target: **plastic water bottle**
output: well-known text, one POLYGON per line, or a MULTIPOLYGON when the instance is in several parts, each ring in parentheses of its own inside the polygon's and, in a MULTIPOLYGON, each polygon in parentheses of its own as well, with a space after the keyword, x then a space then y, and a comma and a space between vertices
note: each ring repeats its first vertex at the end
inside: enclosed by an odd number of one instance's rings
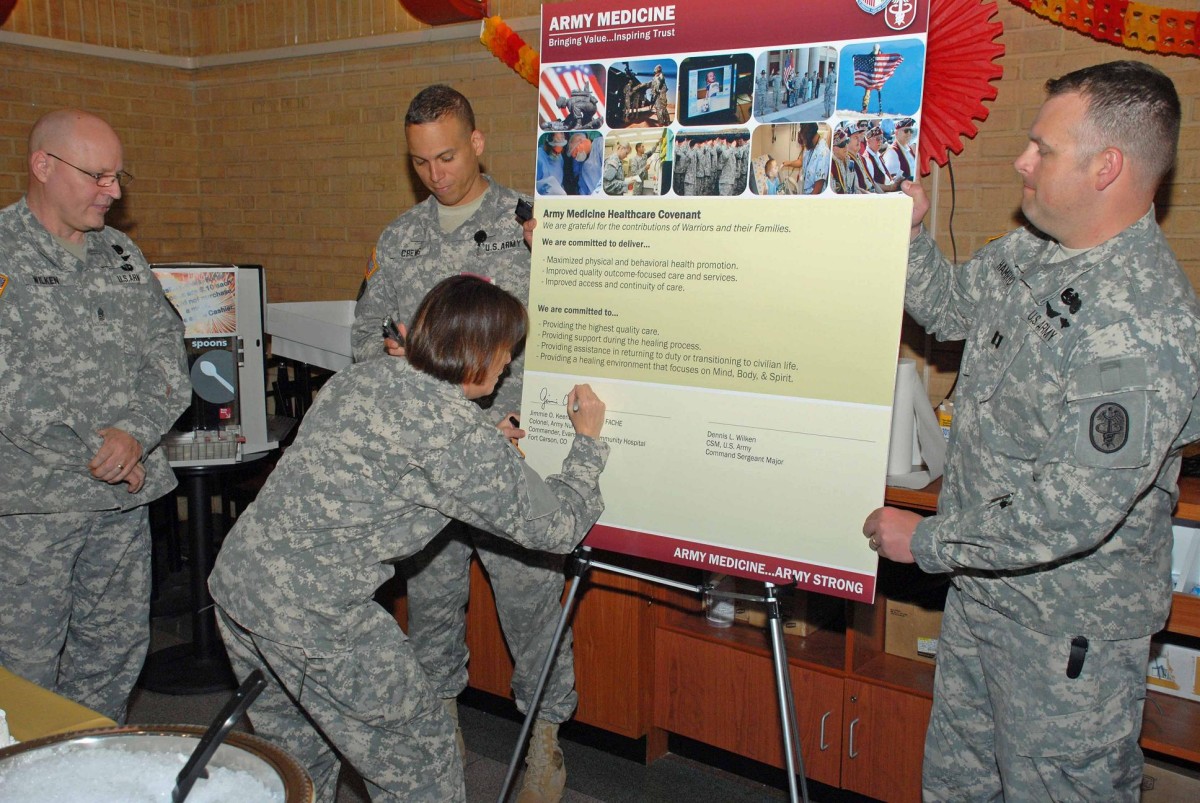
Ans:
MULTIPOLYGON (((730 627, 734 621, 735 611, 734 599, 716 596, 705 590, 704 597, 705 616, 710 626, 722 628, 730 627)), ((734 590, 734 579, 726 575, 713 573, 706 577, 706 586, 714 591, 730 592, 734 590)))

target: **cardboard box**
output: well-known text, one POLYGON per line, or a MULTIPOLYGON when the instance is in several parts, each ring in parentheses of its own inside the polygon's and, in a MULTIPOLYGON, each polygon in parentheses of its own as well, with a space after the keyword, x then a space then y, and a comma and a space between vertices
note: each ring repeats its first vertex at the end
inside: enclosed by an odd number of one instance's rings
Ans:
POLYGON ((888 599, 885 626, 885 652, 895 655, 931 664, 935 663, 935 658, 942 619, 942 610, 923 607, 915 603, 888 599))
POLYGON ((1200 651, 1172 643, 1152 641, 1147 671, 1147 686, 1151 690, 1200 702, 1200 651))
MULTIPOLYGON (((798 591, 780 595, 780 612, 784 634, 805 637, 829 624, 844 607, 844 603, 839 599, 820 594, 798 591)), ((735 603, 735 620, 756 627, 765 628, 767 624, 766 602, 758 603, 737 599, 735 603)), ((734 589, 740 594, 761 595, 765 592, 763 584, 738 578, 734 589)))
POLYGON ((1200 800, 1200 770, 1167 763, 1153 759, 1147 759, 1144 767, 1141 799, 1142 803, 1174 803, 1187 800, 1200 800))
POLYGON ((0 708, 5 711, 12 737, 20 741, 28 741, 36 738, 74 731, 115 726, 116 722, 96 712, 41 687, 0 667, 0 708))

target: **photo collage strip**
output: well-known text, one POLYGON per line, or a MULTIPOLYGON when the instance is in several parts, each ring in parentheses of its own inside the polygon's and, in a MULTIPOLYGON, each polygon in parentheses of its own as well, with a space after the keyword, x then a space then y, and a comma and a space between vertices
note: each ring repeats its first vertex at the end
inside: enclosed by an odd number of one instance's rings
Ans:
POLYGON ((552 65, 542 68, 539 90, 539 127, 535 190, 537 195, 682 196, 804 196, 893 192, 916 175, 925 43, 919 38, 902 38, 737 52, 552 65))

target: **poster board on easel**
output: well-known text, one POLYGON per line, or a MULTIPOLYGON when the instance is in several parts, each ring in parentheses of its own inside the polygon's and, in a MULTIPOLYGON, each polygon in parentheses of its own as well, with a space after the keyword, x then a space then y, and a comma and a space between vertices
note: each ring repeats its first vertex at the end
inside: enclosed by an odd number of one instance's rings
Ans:
POLYGON ((602 483, 607 509, 586 543, 593 547, 869 602, 874 599, 876 556, 858 534, 865 516, 883 502, 912 201, 900 193, 836 193, 833 169, 812 167, 820 147, 797 151, 797 141, 815 130, 828 155, 836 133, 878 128, 887 134, 902 117, 919 120, 928 2, 779 3, 751 0, 733 8, 714 0, 662 5, 583 1, 543 7, 539 112, 528 139, 540 162, 522 419, 529 462, 543 474, 557 471, 571 438, 562 400, 576 382, 589 382, 609 406, 604 436, 613 448, 602 483), (554 161, 552 143, 565 140, 565 158, 554 161))

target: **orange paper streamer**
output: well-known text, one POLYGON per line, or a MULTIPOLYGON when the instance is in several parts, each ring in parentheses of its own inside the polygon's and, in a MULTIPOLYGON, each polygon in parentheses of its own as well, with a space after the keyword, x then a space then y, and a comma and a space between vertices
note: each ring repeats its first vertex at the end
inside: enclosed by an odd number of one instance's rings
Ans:
POLYGON ((498 15, 485 18, 481 30, 480 41, 500 60, 536 87, 540 66, 540 60, 536 51, 530 47, 498 15))
POLYGON ((1196 33, 1200 20, 1200 12, 1161 7, 1130 0, 1010 0, 1014 3, 1050 21, 1099 40, 1146 52, 1186 56, 1200 56, 1196 33))

